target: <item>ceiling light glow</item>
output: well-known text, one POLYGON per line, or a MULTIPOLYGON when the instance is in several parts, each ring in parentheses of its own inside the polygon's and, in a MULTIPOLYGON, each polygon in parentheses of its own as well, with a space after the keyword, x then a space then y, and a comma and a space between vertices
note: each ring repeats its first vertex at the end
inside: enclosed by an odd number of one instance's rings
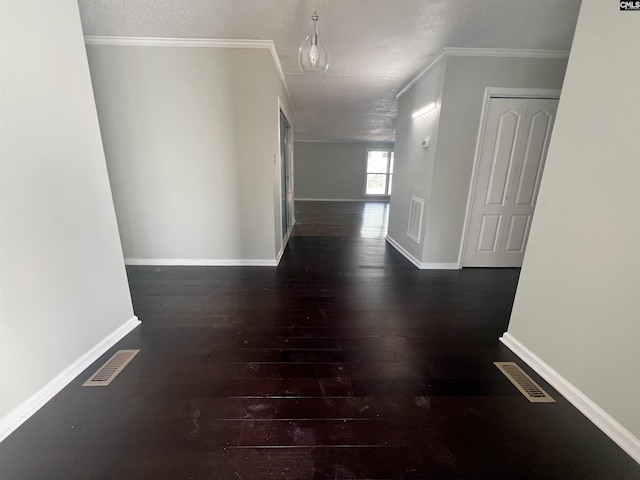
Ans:
POLYGON ((412 116, 413 118, 417 118, 433 111, 436 109, 436 103, 431 103, 420 109, 414 112, 413 112, 412 116))

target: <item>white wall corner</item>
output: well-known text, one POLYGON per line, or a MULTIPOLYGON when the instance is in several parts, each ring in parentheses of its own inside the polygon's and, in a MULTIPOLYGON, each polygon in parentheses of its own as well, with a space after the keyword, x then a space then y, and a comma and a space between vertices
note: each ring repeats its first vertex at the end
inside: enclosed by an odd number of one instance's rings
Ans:
POLYGON ((441 59, 448 56, 474 56, 497 57, 535 58, 558 59, 566 59, 569 55, 569 51, 547 50, 515 49, 481 48, 461 48, 447 47, 442 50, 422 69, 396 94, 396 98, 398 98, 408 91, 415 84, 441 59))
POLYGON ((418 268, 421 268, 421 262, 415 257, 405 249, 395 240, 391 237, 387 235, 385 238, 388 243, 394 247, 397 251, 418 268))
POLYGON ((282 246, 276 258, 275 262, 276 266, 279 265, 280 262, 285 250, 293 230, 293 228, 295 225, 295 220, 294 218, 293 223, 293 224, 291 228, 287 233, 282 242, 282 246))
POLYGON ((505 332, 499 340, 554 388, 637 462, 640 463, 640 440, 565 378, 508 332, 505 332))
POLYGON ((385 238, 387 242, 391 245, 401 254, 408 260, 418 268, 422 270, 457 270, 461 268, 459 264, 454 262, 450 263, 443 263, 421 262, 414 256, 410 253, 395 240, 391 237, 387 235, 385 238))
POLYGON ((20 405, 0 419, 0 442, 6 438, 65 387, 100 357, 141 323, 135 315, 107 336, 92 348, 66 368, 41 389, 20 405))
MULTIPOLYGON (((281 80, 291 108, 294 115, 296 112, 295 105, 292 100, 288 87, 286 80, 286 76, 279 57, 275 44, 272 40, 269 48, 277 71, 281 80)), ((291 121, 288 119, 291 125, 293 125, 291 121)))

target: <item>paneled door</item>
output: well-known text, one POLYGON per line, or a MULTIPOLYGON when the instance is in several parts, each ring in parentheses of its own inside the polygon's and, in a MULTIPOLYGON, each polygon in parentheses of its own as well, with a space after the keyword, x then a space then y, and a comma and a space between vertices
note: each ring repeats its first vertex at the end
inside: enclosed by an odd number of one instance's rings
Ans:
POLYGON ((484 267, 518 267, 522 265, 547 151, 558 103, 558 99, 532 98, 497 98, 489 99, 481 148, 463 260, 463 266, 484 267))

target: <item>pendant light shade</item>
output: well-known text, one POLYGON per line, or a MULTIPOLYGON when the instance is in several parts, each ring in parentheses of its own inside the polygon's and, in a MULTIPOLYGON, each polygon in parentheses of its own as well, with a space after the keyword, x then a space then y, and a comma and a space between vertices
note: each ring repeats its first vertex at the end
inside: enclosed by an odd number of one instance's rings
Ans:
POLYGON ((299 62, 304 73, 317 74, 322 74, 328 69, 329 63, 329 54, 323 43, 320 35, 317 30, 317 24, 318 16, 315 11, 312 17, 313 25, 312 31, 305 39, 299 49, 299 62))

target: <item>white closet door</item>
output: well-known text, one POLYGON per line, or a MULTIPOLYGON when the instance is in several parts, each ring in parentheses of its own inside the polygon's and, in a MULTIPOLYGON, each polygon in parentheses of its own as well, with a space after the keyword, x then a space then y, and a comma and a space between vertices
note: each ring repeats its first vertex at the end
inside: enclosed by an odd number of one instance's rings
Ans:
POLYGON ((552 99, 491 98, 489 102, 479 163, 463 262, 463 266, 494 267, 517 267, 522 265, 526 245, 558 100, 552 99))
POLYGON ((522 264, 539 188, 558 103, 558 99, 529 99, 528 104, 527 115, 525 123, 525 134, 523 138, 522 152, 519 156, 507 191, 505 203, 505 226, 502 239, 499 245, 497 262, 496 267, 520 267, 522 264))

